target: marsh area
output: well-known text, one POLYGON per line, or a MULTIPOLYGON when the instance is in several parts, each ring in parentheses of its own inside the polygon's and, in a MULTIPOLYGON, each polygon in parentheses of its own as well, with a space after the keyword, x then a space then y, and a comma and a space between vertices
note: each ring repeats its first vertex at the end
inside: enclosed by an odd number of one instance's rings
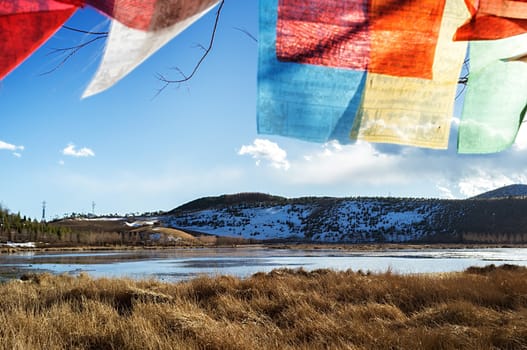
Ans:
POLYGON ((323 269, 383 272, 388 270, 402 274, 449 272, 461 271, 471 266, 477 266, 509 264, 527 266, 527 248, 448 248, 351 250, 325 248, 317 249, 275 249, 263 246, 246 246, 236 248, 191 248, 89 251, 20 251, 16 253, 0 255, 0 274, 5 278, 18 278, 22 273, 43 272, 77 275, 84 272, 94 277, 124 277, 136 279, 148 279, 152 278, 170 282, 186 280, 203 275, 211 276, 228 275, 239 277, 247 277, 258 272, 268 272, 280 268, 302 268, 309 271, 323 269))

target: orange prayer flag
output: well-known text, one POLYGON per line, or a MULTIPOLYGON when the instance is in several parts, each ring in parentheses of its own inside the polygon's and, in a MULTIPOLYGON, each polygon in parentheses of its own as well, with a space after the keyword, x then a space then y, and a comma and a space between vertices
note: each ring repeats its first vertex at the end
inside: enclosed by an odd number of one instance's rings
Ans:
POLYGON ((353 69, 394 76, 432 79, 434 57, 445 4, 445 0, 407 0, 400 2, 388 0, 279 0, 277 30, 276 55, 281 62, 292 62, 338 68, 353 69))
POLYGON ((412 77, 432 79, 434 57, 445 4, 445 0, 412 0, 402 1, 380 0, 371 0, 370 8, 371 60, 368 70, 371 73, 376 73, 402 77, 412 77))

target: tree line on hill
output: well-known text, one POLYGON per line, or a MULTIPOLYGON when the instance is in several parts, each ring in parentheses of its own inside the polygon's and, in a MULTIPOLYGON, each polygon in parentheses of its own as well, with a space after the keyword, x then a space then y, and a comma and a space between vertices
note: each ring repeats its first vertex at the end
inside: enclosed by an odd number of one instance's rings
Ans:
POLYGON ((66 235, 70 234, 71 230, 68 228, 51 225, 45 222, 40 222, 35 219, 32 219, 25 216, 21 216, 20 213, 10 213, 7 209, 0 207, 0 242, 13 241, 42 241, 51 242, 60 241, 64 239, 66 235))

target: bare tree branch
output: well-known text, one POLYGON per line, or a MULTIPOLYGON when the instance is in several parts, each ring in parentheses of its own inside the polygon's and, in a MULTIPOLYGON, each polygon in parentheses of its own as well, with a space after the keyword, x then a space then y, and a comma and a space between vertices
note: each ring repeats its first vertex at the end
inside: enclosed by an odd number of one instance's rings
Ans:
POLYGON ((154 97, 156 97, 166 89, 169 85, 174 84, 179 84, 190 80, 195 74, 205 59, 212 49, 214 42, 217 29, 221 12, 224 5, 225 0, 222 0, 216 13, 215 23, 214 24, 209 44, 204 53, 197 63, 192 72, 188 75, 184 74, 182 71, 177 68, 174 68, 182 75, 183 79, 169 79, 163 75, 159 73, 156 74, 158 80, 159 80, 165 84, 160 88, 158 90, 154 97))

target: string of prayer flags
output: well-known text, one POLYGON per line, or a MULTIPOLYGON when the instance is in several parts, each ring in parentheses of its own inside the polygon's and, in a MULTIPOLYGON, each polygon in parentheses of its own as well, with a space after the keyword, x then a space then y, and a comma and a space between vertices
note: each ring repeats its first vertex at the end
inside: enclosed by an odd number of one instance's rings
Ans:
POLYGON ((502 151, 513 144, 527 108, 527 64, 520 59, 527 56, 527 34, 524 34, 500 40, 472 42, 470 48, 470 72, 459 129, 458 144, 458 153, 489 153, 502 151))
POLYGON ((323 142, 335 139, 342 143, 349 143, 356 139, 442 149, 447 148, 458 79, 465 58, 467 43, 463 40, 498 39, 502 40, 471 43, 469 84, 465 98, 458 138, 458 152, 463 153, 485 153, 502 151, 513 143, 527 108, 527 36, 521 35, 527 28, 527 1, 483 0, 412 1, 394 2, 379 0, 346 1, 298 0, 273 0, 260 5, 260 24, 258 90, 258 133, 287 136, 310 141, 323 142))
MULTIPOLYGON (((513 143, 527 110, 527 0, 261 0, 259 4, 259 38, 257 122, 258 133, 280 135, 315 142, 338 141, 343 144, 361 140, 442 149, 447 148, 458 77, 466 54, 467 41, 470 41, 470 69, 458 137, 458 152, 463 153, 486 153, 502 151, 513 143)), ((92 96, 114 85, 169 41, 213 8, 221 0, 0 0, 0 79, 6 76, 60 28, 77 9, 88 5, 113 19, 101 64, 82 97, 92 96)))
POLYGON ((399 3, 381 0, 368 1, 274 0, 260 5, 260 20, 258 94, 258 132, 293 137, 310 141, 325 142, 338 136, 339 143, 350 143, 352 138, 436 148, 447 148, 456 85, 467 45, 451 41, 456 29, 469 16, 461 0, 446 1, 424 1, 410 0, 399 3))
POLYGON ((454 38, 456 40, 491 40, 500 39, 525 33, 527 32, 527 0, 465 0, 466 4, 472 15, 470 19, 462 26, 457 31, 454 38))

